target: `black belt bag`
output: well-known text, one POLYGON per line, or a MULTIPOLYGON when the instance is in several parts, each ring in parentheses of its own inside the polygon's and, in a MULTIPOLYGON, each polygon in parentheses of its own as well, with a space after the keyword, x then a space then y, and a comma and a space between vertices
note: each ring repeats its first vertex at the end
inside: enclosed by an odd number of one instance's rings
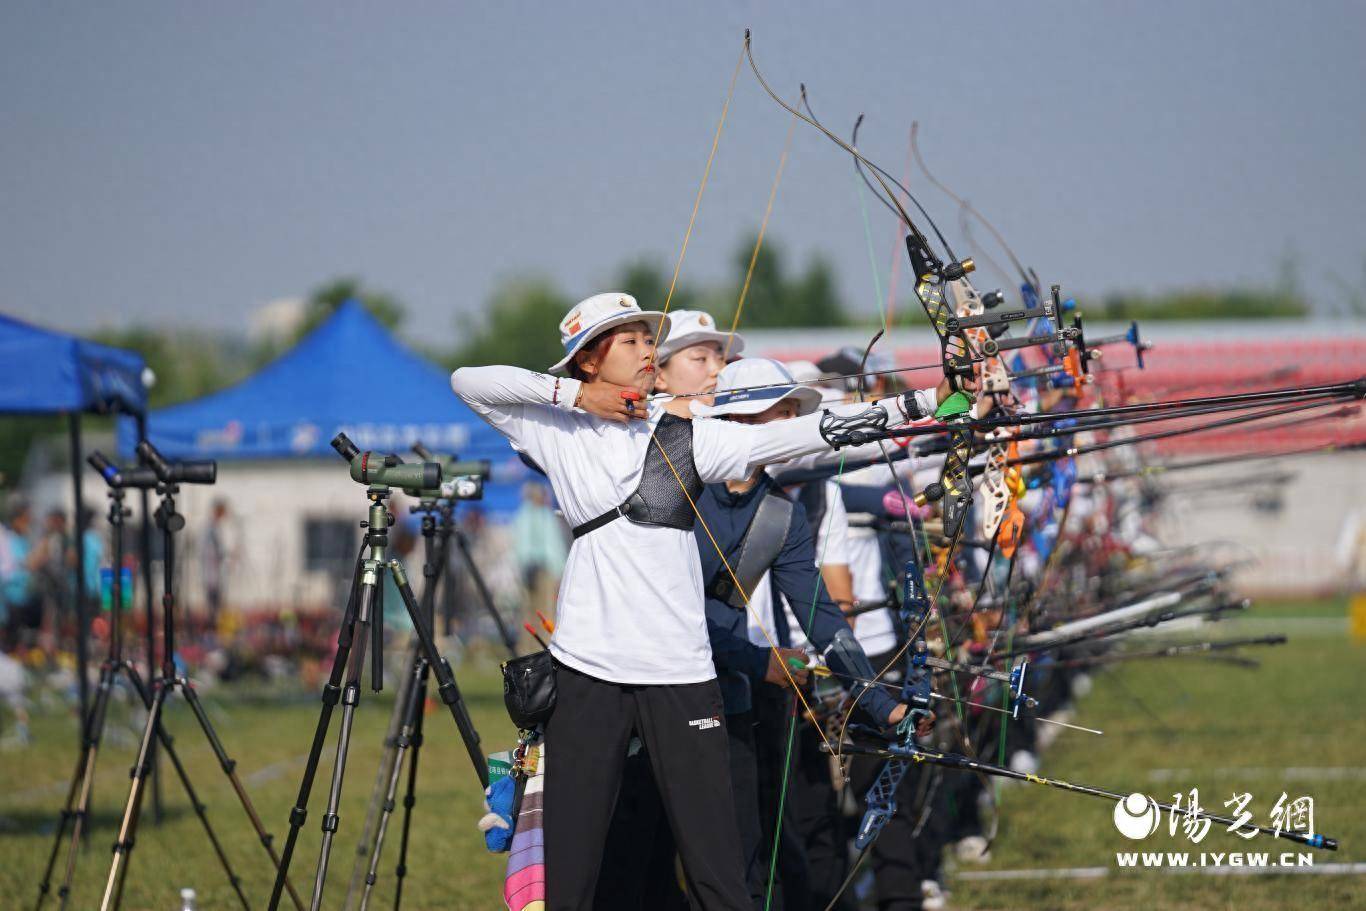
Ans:
POLYGON ((507 660, 502 665, 505 706, 510 718, 519 730, 529 730, 545 723, 552 716, 556 701, 556 681, 554 661, 548 649, 507 660))

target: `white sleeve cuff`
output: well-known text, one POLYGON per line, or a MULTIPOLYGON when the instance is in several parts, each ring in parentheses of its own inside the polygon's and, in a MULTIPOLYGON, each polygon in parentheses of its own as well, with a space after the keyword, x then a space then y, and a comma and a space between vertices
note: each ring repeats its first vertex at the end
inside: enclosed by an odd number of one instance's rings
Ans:
POLYGON ((554 381, 554 387, 548 400, 547 404, 567 410, 573 410, 575 402, 581 390, 582 384, 580 380, 567 377, 556 377, 554 381))

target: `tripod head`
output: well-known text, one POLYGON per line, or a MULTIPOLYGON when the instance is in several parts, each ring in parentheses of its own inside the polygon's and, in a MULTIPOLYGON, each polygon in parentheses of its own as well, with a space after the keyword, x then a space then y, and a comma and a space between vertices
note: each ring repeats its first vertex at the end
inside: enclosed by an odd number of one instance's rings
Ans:
POLYGON ((136 446, 136 452, 142 460, 153 472, 160 483, 170 485, 185 483, 194 484, 215 484, 216 478, 217 460, 184 460, 168 461, 162 455, 149 441, 144 439, 136 446))
POLYGON ((425 462, 438 464, 440 471, 439 483, 434 488, 422 489, 406 486, 403 491, 408 495, 425 499, 470 500, 483 499, 484 483, 491 475, 491 464, 489 460, 460 460, 457 455, 436 456, 420 442, 415 442, 412 447, 413 452, 425 462))
POLYGON ((354 481, 375 488, 411 488, 422 490, 439 488, 441 479, 441 465, 431 462, 407 464, 396 454, 361 450, 343 433, 338 433, 331 442, 332 447, 350 464, 350 475, 354 481))
POLYGON ((87 457, 87 463, 99 473, 111 490, 138 489, 154 489, 159 482, 159 478, 151 468, 137 467, 122 469, 112 463, 97 449, 87 457))

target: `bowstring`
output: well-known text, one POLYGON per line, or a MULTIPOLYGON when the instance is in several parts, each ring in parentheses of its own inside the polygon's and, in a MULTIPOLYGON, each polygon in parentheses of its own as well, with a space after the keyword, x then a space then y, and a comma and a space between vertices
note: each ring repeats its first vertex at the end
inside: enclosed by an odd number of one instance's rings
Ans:
MULTIPOLYGON (((708 184, 710 172, 715 159, 723 129, 727 119, 739 73, 745 58, 745 51, 743 47, 731 77, 723 107, 715 132, 704 170, 673 273, 660 318, 661 328, 667 317, 678 281, 705 190, 708 184)), ((653 368, 657 355, 657 346, 651 353, 648 365, 653 368)))
POLYGON ((729 354, 749 291, 759 255, 763 244, 779 187, 786 165, 795 132, 796 121, 794 117, 790 123, 768 198, 765 210, 748 265, 722 355, 723 362, 729 360, 729 354))

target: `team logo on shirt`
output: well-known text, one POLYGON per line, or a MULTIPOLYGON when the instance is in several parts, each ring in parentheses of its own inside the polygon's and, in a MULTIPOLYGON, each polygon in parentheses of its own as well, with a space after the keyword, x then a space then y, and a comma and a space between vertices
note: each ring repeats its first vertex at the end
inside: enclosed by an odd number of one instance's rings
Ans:
POLYGON ((721 727, 721 721, 718 716, 713 716, 705 718, 690 720, 687 725, 697 728, 698 731, 721 727))

